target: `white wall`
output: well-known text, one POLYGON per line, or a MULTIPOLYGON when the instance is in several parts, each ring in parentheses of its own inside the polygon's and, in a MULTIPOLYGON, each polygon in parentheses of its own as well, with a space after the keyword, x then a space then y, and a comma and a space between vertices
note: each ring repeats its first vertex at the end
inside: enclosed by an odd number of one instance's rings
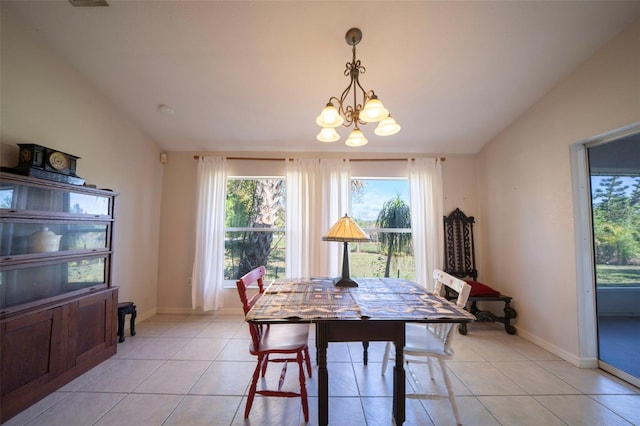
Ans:
POLYGON ((162 166, 159 162, 159 149, 153 141, 134 127, 103 95, 99 93, 74 70, 49 50, 44 41, 31 39, 21 29, 20 24, 3 10, 1 25, 1 105, 0 164, 11 167, 17 165, 18 151, 17 143, 37 143, 79 156, 76 173, 99 188, 109 188, 119 193, 116 202, 116 219, 114 241, 113 284, 120 287, 120 300, 130 300, 137 304, 139 316, 143 317, 154 312, 156 306, 159 216, 162 175, 162 166))
POLYGON ((606 45, 546 95, 535 105, 486 146, 479 155, 479 198, 483 243, 480 249, 487 261, 481 277, 515 298, 514 306, 518 311, 517 327, 520 334, 547 347, 577 365, 585 365, 584 354, 579 354, 577 301, 578 297, 570 160, 570 146, 591 137, 640 121, 640 20, 636 22, 606 45))
MULTIPOLYGON (((197 163, 193 158, 194 152, 171 152, 165 169, 162 199, 162 215, 159 265, 158 312, 171 313, 191 313, 191 288, 189 282, 192 270, 195 242, 195 234, 197 163)), ((458 206, 469 215, 477 215, 477 172, 475 155, 448 155, 443 165, 443 179, 445 202, 444 212, 448 213, 458 206)), ((224 291, 223 310, 242 312, 235 288, 224 291)), ((297 153, 293 154, 279 153, 251 153, 252 157, 284 158, 293 155, 303 157, 340 156, 337 154, 297 153)), ((277 162, 269 161, 260 163, 252 160, 251 167, 263 167, 262 171, 256 171, 256 176, 262 173, 278 173, 273 171, 265 172, 263 168, 268 167, 272 170, 279 167, 277 162)), ((404 158, 415 157, 415 154, 386 154, 386 158, 404 158)), ((233 152, 207 153, 209 155, 234 156, 233 152)), ((400 176, 395 171, 388 169, 386 174, 400 176)), ((362 163, 354 163, 354 168, 363 168, 362 163)), ((377 158, 381 155, 365 155, 366 158, 377 158)), ((245 158, 248 153, 234 153, 245 158)), ((398 162, 404 171, 405 162, 398 162)), ((390 168, 390 163, 378 163, 390 168)), ((282 166, 280 175, 285 174, 282 166)))
POLYGON ((159 256, 158 305, 164 313, 180 313, 189 312, 191 308, 191 288, 189 280, 191 276, 195 249, 195 229, 197 210, 197 162, 193 158, 193 153, 175 152, 169 152, 168 161, 165 165, 162 193, 160 245, 159 256))
MULTIPOLYGON (((191 152, 171 152, 165 165, 158 163, 160 149, 151 139, 137 129, 101 94, 96 91, 87 81, 46 46, 46 41, 30 39, 20 28, 20 23, 3 11, 1 27, 1 91, 2 99, 0 145, 0 164, 7 167, 17 164, 17 143, 38 143, 80 156, 76 172, 89 183, 119 192, 116 209, 115 244, 113 283, 120 287, 120 300, 133 300, 138 306, 139 316, 144 317, 158 310, 165 312, 188 312, 192 309, 190 280, 195 240, 195 207, 196 163, 191 152)), ((475 155, 449 155, 443 166, 445 193, 445 213, 458 206, 471 215, 477 215, 477 191, 475 155)), ((225 298, 225 307, 238 310, 237 295, 232 290, 225 298)), ((394 158, 412 157, 416 155, 388 154, 394 158)), ((284 153, 267 153, 268 157, 283 157, 284 153)), ((314 153, 296 153, 300 156, 319 156, 314 153)), ((235 153, 219 153, 230 157, 235 153)), ((335 153, 326 156, 341 156, 335 153)))

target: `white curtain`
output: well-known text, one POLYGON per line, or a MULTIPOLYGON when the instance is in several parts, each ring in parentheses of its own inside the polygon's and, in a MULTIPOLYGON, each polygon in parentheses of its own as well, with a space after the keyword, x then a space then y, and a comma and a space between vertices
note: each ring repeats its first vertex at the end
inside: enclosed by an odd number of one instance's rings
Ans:
POLYGON ((339 217, 348 211, 350 186, 347 161, 342 160, 295 159, 287 162, 286 172, 287 186, 286 209, 286 247, 287 277, 338 276, 341 248, 339 244, 323 241, 322 237, 339 217))
POLYGON ((415 281, 432 290, 433 285, 432 274, 434 269, 442 267, 444 245, 443 240, 443 196, 441 160, 432 158, 417 158, 408 162, 408 171, 410 191, 410 203, 415 265, 415 281))
MULTIPOLYGON (((323 236, 338 221, 340 217, 347 213, 351 216, 350 205, 351 183, 351 179, 348 160, 344 159, 322 159, 321 164, 323 209, 325 214, 322 216, 321 227, 323 236)), ((331 277, 337 277, 341 276, 342 270, 342 265, 343 243, 321 241, 320 251, 322 262, 320 266, 321 268, 316 274, 331 277)))
POLYGON ((314 252, 315 242, 321 239, 318 227, 313 225, 318 223, 318 218, 322 213, 319 197, 320 164, 318 159, 295 159, 287 161, 286 172, 286 235, 286 276, 292 278, 309 277, 319 254, 314 252))
POLYGON ((224 275, 224 229, 226 194, 227 163, 223 157, 201 157, 198 161, 198 203, 196 227, 196 239, 195 256, 192 273, 192 308, 197 310, 208 311, 216 309, 220 306, 224 275))

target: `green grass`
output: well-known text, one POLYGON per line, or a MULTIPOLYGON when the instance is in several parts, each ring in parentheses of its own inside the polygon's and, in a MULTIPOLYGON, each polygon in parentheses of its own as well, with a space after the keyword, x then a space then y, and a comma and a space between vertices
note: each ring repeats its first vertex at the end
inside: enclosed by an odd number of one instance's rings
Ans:
MULTIPOLYGON (((377 253, 365 252, 352 252, 350 256, 350 276, 355 277, 383 277, 386 264, 386 256, 377 253)), ((402 278, 412 280, 414 279, 414 261, 413 256, 393 257, 390 269, 390 276, 393 278, 402 278)))
POLYGON ((596 265, 596 278, 598 286, 640 286, 640 265, 626 265, 622 266, 612 265, 596 265))

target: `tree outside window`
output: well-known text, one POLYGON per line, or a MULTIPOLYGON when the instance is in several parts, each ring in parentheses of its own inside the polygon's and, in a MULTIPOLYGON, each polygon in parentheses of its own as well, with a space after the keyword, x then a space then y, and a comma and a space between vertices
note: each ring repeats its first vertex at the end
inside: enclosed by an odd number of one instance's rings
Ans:
POLYGON ((225 219, 225 263, 224 280, 236 280, 246 273, 258 266, 263 265, 267 267, 267 279, 274 279, 285 275, 285 180, 281 178, 228 178, 227 183, 226 212, 225 219))
POLYGON ((640 281, 640 177, 618 176, 592 176, 592 202, 595 256, 596 262, 596 277, 598 285, 637 285, 640 281))
POLYGON ((352 217, 371 237, 371 242, 355 243, 350 244, 351 254, 350 258, 351 276, 358 277, 398 277, 412 280, 414 276, 414 262, 411 229, 411 223, 409 199, 409 187, 407 179, 390 179, 352 178, 351 197, 352 217))

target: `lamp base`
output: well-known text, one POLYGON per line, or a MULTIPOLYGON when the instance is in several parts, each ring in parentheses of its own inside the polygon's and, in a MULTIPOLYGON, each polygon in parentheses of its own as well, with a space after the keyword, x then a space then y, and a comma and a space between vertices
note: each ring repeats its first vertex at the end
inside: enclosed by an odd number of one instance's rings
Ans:
POLYGON ((334 278, 334 286, 337 287, 358 287, 358 286, 357 282, 349 278, 334 278))

